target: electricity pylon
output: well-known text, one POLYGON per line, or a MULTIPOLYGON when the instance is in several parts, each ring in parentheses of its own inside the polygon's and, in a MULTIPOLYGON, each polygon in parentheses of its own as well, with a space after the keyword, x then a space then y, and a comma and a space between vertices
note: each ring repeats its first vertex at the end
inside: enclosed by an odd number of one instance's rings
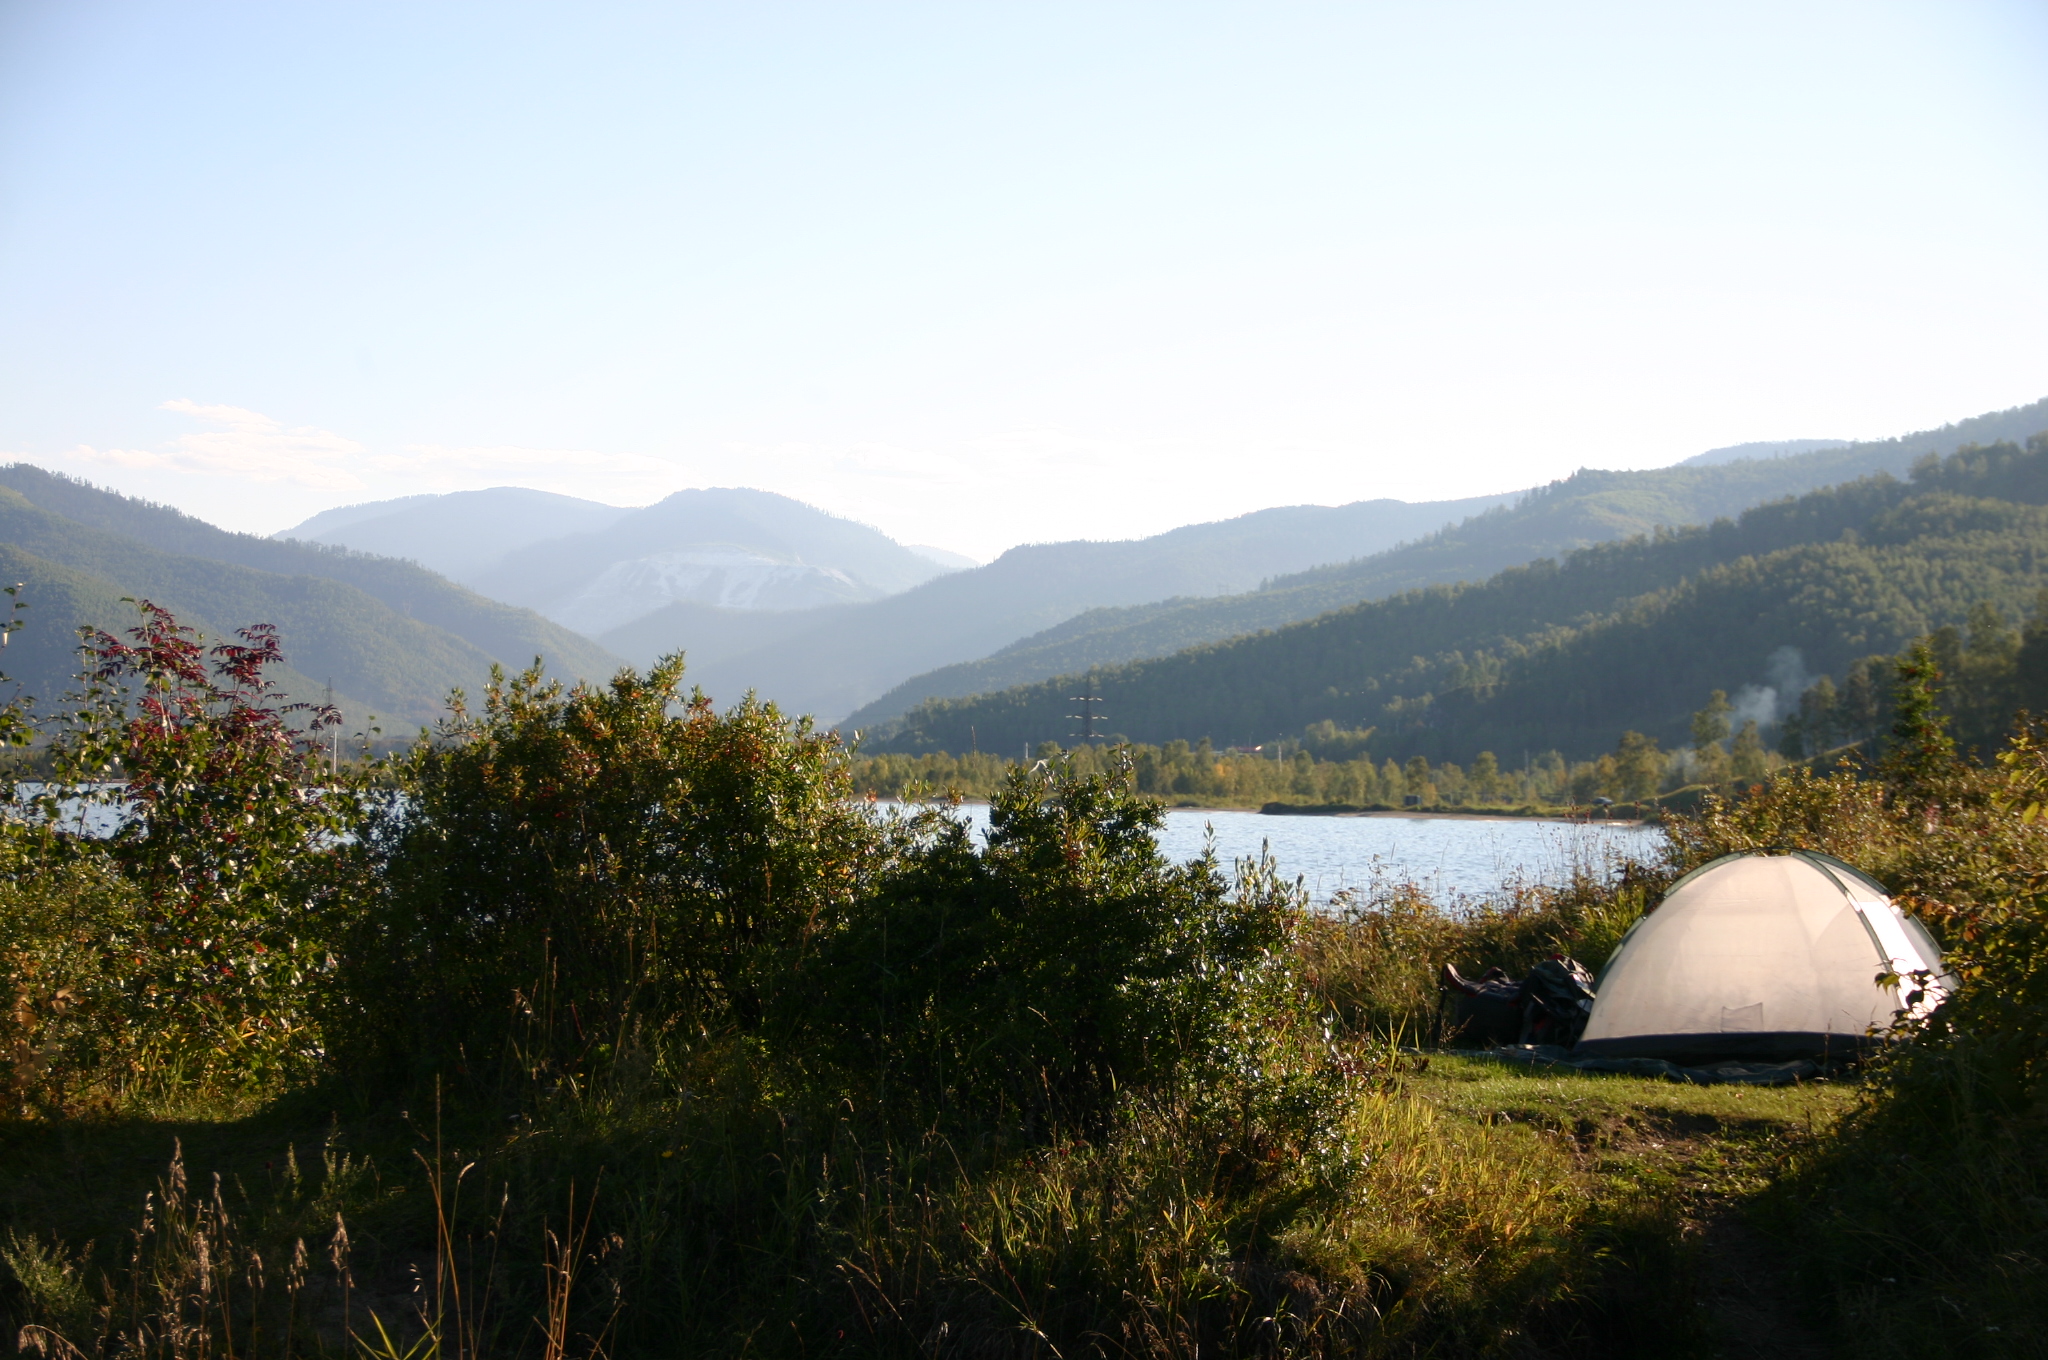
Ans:
POLYGON ((1098 720, 1105 716, 1099 709, 1100 699, 1096 694, 1094 677, 1091 672, 1082 695, 1069 696, 1070 701, 1080 706, 1081 712, 1067 715, 1068 719, 1082 724, 1079 732, 1070 732, 1070 737, 1086 741, 1101 739, 1096 726, 1098 720))

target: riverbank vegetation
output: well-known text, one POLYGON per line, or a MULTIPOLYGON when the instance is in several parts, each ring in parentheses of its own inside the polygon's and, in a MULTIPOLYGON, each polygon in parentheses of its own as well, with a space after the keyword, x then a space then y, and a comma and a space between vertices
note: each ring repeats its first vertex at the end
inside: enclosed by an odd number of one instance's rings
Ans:
MULTIPOLYGON (((1628 805, 1630 813, 1658 815, 1660 793, 1688 806, 1711 785, 1761 779, 1789 761, 1763 744, 1753 724, 1731 738, 1708 738, 1701 747, 1664 752, 1650 739, 1628 732, 1613 752, 1591 761, 1568 762, 1555 750, 1522 756, 1519 768, 1504 768, 1492 751, 1483 752, 1467 766, 1415 756, 1404 762, 1341 754, 1362 745, 1371 733, 1344 733, 1322 723, 1296 739, 1219 752, 1207 743, 1169 742, 1163 746, 1041 743, 1032 757, 1096 775, 1129 765, 1135 791, 1171 806, 1316 810, 1414 810, 1556 816, 1585 815, 1599 800, 1628 805)), ((1003 783, 1017 763, 985 753, 902 755, 856 755, 851 768, 857 790, 892 800, 920 788, 982 800, 1003 783)))
POLYGON ((14 711, 11 737, 41 743, 63 786, 130 800, 113 836, 77 837, 70 804, 10 819, 0 846, 0 1051, 4 1307, 24 1347, 52 1356, 1129 1355, 1711 1354, 1765 1336, 1841 1337, 1876 1355, 1995 1353, 2040 1342, 2042 1057, 2048 749, 2027 726, 1986 766, 1956 755, 1925 646, 1900 669, 1889 750, 1863 770, 1792 770, 1670 823, 1669 854, 1452 905, 1400 884, 1316 916, 1280 865, 1164 862, 1136 766, 1062 757, 1008 771, 982 840, 943 801, 878 811, 854 797, 853 762, 835 738, 751 701, 723 710, 683 692, 679 661, 593 689, 501 676, 398 760, 352 769, 335 761, 318 710, 294 712, 265 682, 277 649, 264 629, 209 650, 156 611, 127 639, 96 635, 84 699, 54 718, 14 711), (1597 962, 1675 874, 1734 847, 1809 843, 1869 867, 1943 933, 1962 987, 1890 1061, 1868 1074, 1777 1092, 1545 1074, 1432 1051, 1436 967, 1523 966, 1556 950, 1597 962))

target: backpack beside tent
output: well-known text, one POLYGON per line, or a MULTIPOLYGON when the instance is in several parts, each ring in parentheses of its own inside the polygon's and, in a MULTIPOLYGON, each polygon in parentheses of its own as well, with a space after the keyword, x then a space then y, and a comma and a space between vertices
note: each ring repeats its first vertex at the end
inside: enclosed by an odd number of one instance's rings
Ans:
POLYGON ((1517 981, 1495 966, 1477 978, 1467 979, 1451 963, 1444 963, 1439 975, 1440 1013, 1443 1039, 1457 1043, 1493 1045, 1572 1045, 1584 1030, 1594 1002, 1594 979, 1576 959, 1556 955, 1535 965, 1526 977, 1517 981))
POLYGON ((1721 857, 1683 877, 1667 892, 1661 904, 1628 931, 1604 970, 1583 1036, 1572 1051, 1575 1057, 1666 1059, 1676 1063, 1847 1058, 1861 1051, 1903 1011, 1918 1013, 1944 996, 1939 948, 1924 927, 1893 905, 1880 885, 1842 861, 1808 850, 1782 853, 1747 852, 1721 857), (1888 971, 1901 979, 1900 985, 1880 987, 1877 978, 1888 971))

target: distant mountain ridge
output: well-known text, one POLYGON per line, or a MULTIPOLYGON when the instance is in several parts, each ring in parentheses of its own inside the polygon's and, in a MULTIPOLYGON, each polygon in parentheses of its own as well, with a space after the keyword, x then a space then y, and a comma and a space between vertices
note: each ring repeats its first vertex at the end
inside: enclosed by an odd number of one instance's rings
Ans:
POLYGON ((337 543, 421 561, 496 599, 528 607, 593 638, 679 602, 740 611, 782 611, 883 598, 954 569, 928 550, 906 548, 874 529, 781 495, 739 487, 682 490, 650 506, 630 509, 520 488, 510 487, 349 507, 323 513, 279 535, 337 543))
POLYGON ((1506 568, 1664 527, 1704 524, 1775 499, 1877 472, 1901 475, 1918 459, 1970 442, 2019 441, 2048 426, 2048 398, 2044 400, 1902 437, 1777 456, 1701 463, 1697 458, 1666 468, 1637 471, 1584 470, 1424 537, 1376 554, 1273 578, 1253 592, 1208 599, 1175 599, 1084 612, 979 658, 912 677, 848 715, 847 725, 879 729, 923 700, 993 692, 1047 678, 1152 657, 1306 620, 1324 612, 1422 586, 1485 579, 1506 568))
POLYGON ((598 637, 680 600, 729 609, 791 610, 885 598, 944 574, 948 569, 866 525, 832 515, 783 495, 744 488, 714 488, 680 491, 651 506, 628 513, 604 529, 544 541, 512 552, 491 567, 487 578, 495 593, 598 637))
POLYGON ((679 647, 689 658, 691 680, 722 699, 753 690, 793 710, 828 717, 847 713, 917 672, 976 657, 1094 606, 1132 604, 1171 596, 1241 591, 1270 576, 1409 539, 1509 498, 1483 496, 1421 505, 1383 499, 1336 507, 1279 507, 1136 540, 1039 544, 1013 548, 986 566, 938 577, 886 600, 778 614, 747 614, 681 602, 600 636, 605 645, 638 662, 679 647))
POLYGON ((500 487, 475 491, 419 495, 336 508, 321 513, 272 537, 330 544, 372 554, 413 561, 468 585, 472 574, 512 551, 567 534, 603 529, 631 512, 625 508, 527 488, 500 487))
POLYGON ((981 565, 979 561, 966 555, 930 545, 908 544, 909 549, 950 570, 970 570, 981 565))

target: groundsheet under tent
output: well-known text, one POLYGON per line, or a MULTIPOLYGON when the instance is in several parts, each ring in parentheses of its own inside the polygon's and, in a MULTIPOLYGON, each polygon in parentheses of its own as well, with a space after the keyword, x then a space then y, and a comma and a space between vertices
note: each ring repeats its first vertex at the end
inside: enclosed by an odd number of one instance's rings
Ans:
POLYGON ((1485 1051, 1460 1051, 1461 1056, 1483 1057, 1534 1068, 1564 1068, 1578 1071, 1654 1077, 1690 1084, 1739 1084, 1765 1086, 1791 1085, 1825 1075, 1824 1069, 1814 1061, 1803 1059, 1777 1063, 1724 1062, 1705 1066, 1684 1066, 1662 1059, 1643 1057, 1626 1058, 1581 1056, 1555 1045, 1517 1045, 1485 1051))

